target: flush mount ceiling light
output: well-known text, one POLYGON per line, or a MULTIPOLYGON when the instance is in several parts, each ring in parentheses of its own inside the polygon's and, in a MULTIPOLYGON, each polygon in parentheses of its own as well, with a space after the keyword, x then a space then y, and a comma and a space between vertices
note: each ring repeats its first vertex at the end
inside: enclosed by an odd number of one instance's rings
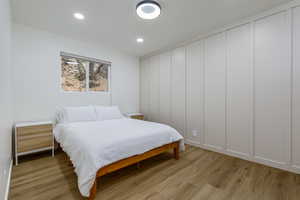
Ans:
POLYGON ((83 14, 79 13, 74 13, 73 15, 76 19, 80 20, 84 20, 85 18, 85 16, 83 14))
POLYGON ((136 41, 138 43, 143 43, 144 41, 144 39, 142 38, 137 38, 136 41))
POLYGON ((149 20, 157 18, 160 14, 161 12, 161 8, 160 4, 155 1, 151 0, 144 0, 140 2, 139 2, 136 7, 136 11, 138 16, 143 19, 149 20))

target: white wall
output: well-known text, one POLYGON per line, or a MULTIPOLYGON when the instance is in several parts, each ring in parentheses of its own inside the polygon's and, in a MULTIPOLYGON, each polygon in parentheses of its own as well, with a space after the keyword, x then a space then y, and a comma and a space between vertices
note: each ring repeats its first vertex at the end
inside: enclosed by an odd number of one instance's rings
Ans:
POLYGON ((148 58, 142 59, 141 63, 142 85, 146 85, 147 81, 151 82, 153 77, 148 75, 153 70, 160 72, 160 87, 154 90, 160 90, 159 104, 149 106, 144 100, 151 99, 151 93, 148 87, 141 87, 141 110, 147 115, 151 112, 151 121, 166 122, 166 116, 170 116, 170 124, 185 136, 186 142, 204 148, 284 169, 300 173, 300 46, 300 0, 290 3, 250 18, 241 22, 214 32, 191 44, 148 58), (153 107, 161 112, 153 112, 153 107))
POLYGON ((291 75, 290 52, 291 46, 289 38, 289 27, 287 23, 287 11, 282 12, 254 22, 254 86, 255 90, 254 95, 254 117, 255 121, 254 132, 254 156, 260 159, 267 160, 286 165, 290 158, 288 156, 290 143, 288 145, 291 129, 291 118, 290 120, 291 112, 291 75), (266 145, 266 143, 271 144, 273 145, 266 145))
POLYGON ((172 54, 171 77, 170 79, 171 85, 170 89, 171 93, 171 99, 170 103, 171 107, 171 125, 177 129, 180 133, 184 135, 185 133, 185 122, 186 118, 185 111, 185 103, 186 81, 185 59, 185 48, 178 48, 171 52, 173 53, 172 54))
POLYGON ((7 185, 8 177, 8 173, 11 161, 11 134, 12 126, 11 97, 11 93, 10 80, 11 76, 10 57, 11 32, 10 13, 10 4, 9 0, 0 0, 0 62, 0 97, 0 152, 0 199, 5 199, 5 192, 7 185))
POLYGON ((226 132, 227 134, 227 150, 231 152, 246 156, 250 155, 252 151, 251 144, 253 130, 253 73, 252 62, 251 39, 251 24, 249 23, 230 29, 227 33, 227 108, 227 128, 226 132))
POLYGON ((21 25, 13 24, 13 31, 12 53, 13 77, 14 107, 15 121, 51 119, 57 106, 69 105, 87 105, 91 104, 106 105, 110 105, 110 95, 107 93, 66 93, 61 91, 60 84, 60 51, 62 51, 100 59, 107 60, 112 62, 112 105, 119 105, 122 112, 139 112, 139 61, 137 57, 131 56, 100 45, 84 43, 43 31, 34 29, 21 25))
POLYGON ((292 51, 293 58, 293 62, 292 75, 293 73, 292 81, 293 79, 292 86, 293 84, 292 97, 292 136, 291 138, 292 142, 291 163, 292 163, 294 167, 298 168, 300 171, 300 115, 300 55, 299 57, 300 51, 300 7, 298 7, 293 9, 292 14, 294 20, 293 21, 293 47, 293 53, 292 51))
POLYGON ((204 120, 204 139, 203 144, 214 148, 221 149, 225 148, 226 126, 226 60, 226 54, 225 33, 220 33, 207 38, 204 42, 205 48, 204 81, 204 111, 205 115, 204 120))

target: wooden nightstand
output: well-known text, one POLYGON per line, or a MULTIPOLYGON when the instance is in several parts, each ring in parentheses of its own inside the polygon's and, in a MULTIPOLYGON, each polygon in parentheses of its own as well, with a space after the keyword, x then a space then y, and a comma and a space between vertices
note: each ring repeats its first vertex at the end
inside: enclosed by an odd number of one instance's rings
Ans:
POLYGON ((52 156, 54 156, 54 142, 53 129, 53 125, 51 121, 47 121, 45 122, 26 122, 16 123, 15 126, 14 140, 15 144, 15 162, 17 166, 18 164, 18 157, 24 155, 47 150, 52 150, 52 156))
POLYGON ((129 113, 131 114, 127 114, 127 116, 133 119, 144 120, 144 115, 140 113, 129 113))

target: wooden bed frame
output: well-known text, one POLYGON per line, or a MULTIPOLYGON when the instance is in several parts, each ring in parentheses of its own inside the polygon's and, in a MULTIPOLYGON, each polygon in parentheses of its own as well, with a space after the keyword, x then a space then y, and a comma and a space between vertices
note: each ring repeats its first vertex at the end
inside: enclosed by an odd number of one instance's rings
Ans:
POLYGON ((143 160, 153 157, 167 151, 171 149, 173 149, 175 159, 178 160, 179 158, 179 141, 177 141, 151 150, 139 155, 137 155, 121 160, 106 166, 98 170, 97 173, 95 181, 90 191, 90 195, 87 200, 94 200, 96 196, 97 188, 97 178, 98 178, 106 174, 113 172, 117 170, 128 166, 134 164, 138 163, 143 160))

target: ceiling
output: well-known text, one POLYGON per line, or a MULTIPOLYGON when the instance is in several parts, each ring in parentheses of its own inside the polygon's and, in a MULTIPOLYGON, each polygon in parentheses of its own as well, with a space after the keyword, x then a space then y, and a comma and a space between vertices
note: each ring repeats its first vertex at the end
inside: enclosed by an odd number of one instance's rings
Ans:
POLYGON ((12 0, 12 6, 13 18, 16 23, 20 23, 66 36, 75 39, 113 47, 132 55, 143 56, 163 48, 166 48, 205 33, 221 26, 232 23, 241 19, 258 13, 291 0, 160 0, 162 7, 162 13, 160 17, 151 21, 145 21, 137 17, 135 11, 135 6, 138 0, 12 0), (80 12, 84 14, 86 18, 84 21, 79 21, 73 18, 73 12, 80 12), (140 36, 146 40, 143 44, 136 44, 136 38, 140 36))

